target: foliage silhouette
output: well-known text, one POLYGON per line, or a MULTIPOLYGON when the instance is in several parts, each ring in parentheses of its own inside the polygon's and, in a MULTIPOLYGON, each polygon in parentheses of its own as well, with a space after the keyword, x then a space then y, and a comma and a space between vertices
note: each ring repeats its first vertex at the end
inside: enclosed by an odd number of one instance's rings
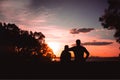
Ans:
POLYGON ((0 50, 1 54, 0 52, 0 61, 4 62, 4 64, 6 60, 8 63, 13 62, 17 63, 19 61, 24 63, 28 62, 27 63, 36 61, 37 62, 51 62, 53 57, 55 56, 52 50, 45 42, 45 36, 40 32, 34 32, 30 31, 30 32, 23 30, 22 30, 19 28, 14 24, 7 23, 9 24, 3 23, 3 24, 0 22, 0 50), (45 45, 47 46, 44 46, 45 45))
POLYGON ((104 15, 99 18, 99 20, 104 28, 106 28, 110 30, 113 29, 115 29, 116 33, 115 31, 114 37, 115 37, 117 42, 120 43, 120 1, 118 0, 108 0, 109 7, 106 9, 105 10, 104 15))

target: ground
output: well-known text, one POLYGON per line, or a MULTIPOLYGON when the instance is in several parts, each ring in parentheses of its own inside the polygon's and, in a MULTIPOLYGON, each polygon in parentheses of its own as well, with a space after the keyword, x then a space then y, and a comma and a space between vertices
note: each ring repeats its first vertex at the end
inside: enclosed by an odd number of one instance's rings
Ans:
POLYGON ((6 64, 0 65, 1 66, 0 71, 0 78, 25 78, 29 79, 34 78, 39 78, 46 79, 53 78, 51 79, 56 78, 71 78, 69 79, 76 78, 83 78, 87 79, 92 78, 110 78, 108 79, 116 78, 120 78, 120 62, 118 61, 111 61, 107 62, 108 61, 104 62, 89 62, 76 64, 74 63, 66 64, 62 64, 59 62, 50 63, 46 64, 45 63, 39 64, 33 64, 35 63, 29 64, 20 64, 22 63, 14 64, 6 64))

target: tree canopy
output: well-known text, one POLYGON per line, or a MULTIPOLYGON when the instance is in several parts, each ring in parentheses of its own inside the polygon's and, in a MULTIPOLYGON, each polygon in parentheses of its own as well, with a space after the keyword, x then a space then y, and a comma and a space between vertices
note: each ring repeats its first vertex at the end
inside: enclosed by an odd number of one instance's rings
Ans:
POLYGON ((1 58, 0 59, 4 59, 1 57, 9 57, 10 59, 10 55, 13 59, 13 55, 16 57, 21 57, 17 59, 22 59, 21 61, 25 62, 27 61, 31 62, 29 61, 34 61, 35 59, 39 61, 37 62, 49 62, 53 60, 51 59, 55 57, 55 56, 52 50, 47 44, 45 41, 45 35, 41 32, 36 32, 28 31, 20 29, 17 25, 8 23, 9 24, 4 23, 0 23, 0 39, 1 37, 0 41, 1 45, 0 43, 0 53, 1 51, 0 56, 1 58))
POLYGON ((104 15, 99 18, 99 20, 104 28, 106 28, 110 30, 114 29, 115 31, 114 37, 115 37, 117 42, 120 43, 120 0, 108 0, 108 3, 109 5, 107 9, 105 9, 104 14, 104 15))

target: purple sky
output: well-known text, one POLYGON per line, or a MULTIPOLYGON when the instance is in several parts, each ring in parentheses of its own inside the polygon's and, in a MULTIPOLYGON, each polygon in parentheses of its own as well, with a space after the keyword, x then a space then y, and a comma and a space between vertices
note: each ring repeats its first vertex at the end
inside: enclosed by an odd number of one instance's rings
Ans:
POLYGON ((104 14, 104 9, 108 7, 107 0, 0 0, 0 21, 3 22, 7 22, 14 23, 20 27, 22 29, 34 31, 39 31, 46 35, 46 43, 53 42, 58 42, 60 47, 58 52, 54 54, 60 55, 61 52, 66 44, 70 46, 70 48, 72 44, 74 44, 76 39, 81 39, 82 43, 87 43, 93 44, 88 46, 86 45, 85 45, 93 56, 118 56, 119 51, 118 47, 120 46, 115 42, 114 36, 113 38, 114 30, 107 30, 103 29, 99 21, 99 17, 103 14, 104 14), (106 46, 106 43, 110 43, 112 44, 107 44, 106 46), (97 45, 94 45, 94 43, 96 44, 97 42, 97 45), (101 44, 102 42, 102 46, 101 44))

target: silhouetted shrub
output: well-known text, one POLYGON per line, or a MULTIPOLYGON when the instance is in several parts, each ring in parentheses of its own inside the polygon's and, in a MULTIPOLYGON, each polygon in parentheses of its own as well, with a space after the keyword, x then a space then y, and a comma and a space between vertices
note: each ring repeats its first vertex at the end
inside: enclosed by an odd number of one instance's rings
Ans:
POLYGON ((2 62, 6 62, 5 61, 9 63, 10 61, 12 62, 16 62, 17 64, 17 60, 19 63, 19 61, 24 63, 28 62, 32 62, 36 61, 41 62, 51 62, 52 59, 54 54, 52 50, 53 49, 49 49, 51 48, 46 44, 44 38, 46 37, 40 32, 35 32, 22 30, 14 24, 7 23, 9 24, 3 23, 5 24, 0 23, 0 59, 2 62), (45 45, 47 46, 44 46, 45 45))

